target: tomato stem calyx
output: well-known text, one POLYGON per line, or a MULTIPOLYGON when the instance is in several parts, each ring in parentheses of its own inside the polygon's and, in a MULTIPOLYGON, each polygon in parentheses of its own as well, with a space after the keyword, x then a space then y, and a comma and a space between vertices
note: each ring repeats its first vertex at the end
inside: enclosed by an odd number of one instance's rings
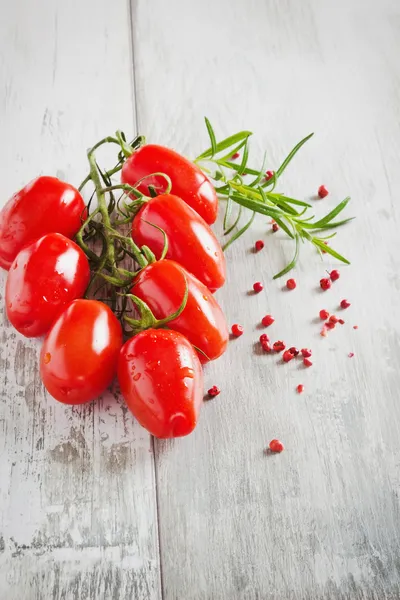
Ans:
POLYGON ((174 313, 163 319, 157 319, 147 304, 143 300, 132 294, 124 294, 124 296, 132 301, 139 313, 140 319, 134 319, 125 315, 124 320, 130 327, 129 335, 132 336, 146 329, 153 328, 161 328, 166 326, 170 322, 178 318, 186 307, 189 289, 187 280, 185 276, 185 292, 180 306, 174 313))

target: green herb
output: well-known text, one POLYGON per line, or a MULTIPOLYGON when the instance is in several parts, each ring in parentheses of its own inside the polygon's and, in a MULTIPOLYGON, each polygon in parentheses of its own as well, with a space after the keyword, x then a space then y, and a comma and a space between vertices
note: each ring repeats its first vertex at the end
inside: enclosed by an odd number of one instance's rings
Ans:
POLYGON ((212 146, 198 156, 195 161, 206 173, 214 179, 216 190, 221 199, 226 200, 225 214, 223 223, 225 235, 229 235, 238 225, 244 208, 253 211, 250 219, 246 224, 233 234, 223 247, 224 251, 251 226, 256 213, 271 217, 279 226, 295 243, 295 254, 285 268, 275 275, 274 279, 283 276, 295 267, 299 256, 300 242, 310 241, 322 255, 322 250, 344 263, 349 264, 348 260, 335 250, 323 242, 328 238, 317 237, 316 233, 341 226, 353 219, 333 220, 344 210, 351 198, 347 198, 341 202, 331 212, 315 222, 314 217, 305 216, 311 204, 274 191, 277 183, 291 161, 300 149, 314 134, 309 134, 294 147, 270 179, 265 179, 266 157, 265 155, 260 169, 255 169, 249 166, 249 138, 253 134, 249 131, 242 131, 218 142, 210 121, 206 117, 205 122, 212 146), (240 163, 236 163, 231 160, 232 155, 242 149, 242 157, 240 163), (242 178, 249 174, 255 178, 247 185, 242 178), (234 204, 238 205, 238 210, 231 225, 234 204))

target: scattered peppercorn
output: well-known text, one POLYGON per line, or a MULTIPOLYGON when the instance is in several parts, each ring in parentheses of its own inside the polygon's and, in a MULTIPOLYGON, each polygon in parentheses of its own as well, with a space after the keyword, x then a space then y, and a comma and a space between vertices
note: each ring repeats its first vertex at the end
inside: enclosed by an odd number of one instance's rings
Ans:
POLYGON ((262 291, 263 289, 263 284, 260 282, 256 282, 253 284, 253 288, 254 292, 258 293, 262 291))
POLYGON ((272 230, 273 232, 277 232, 279 229, 279 227, 275 222, 272 226, 272 230))
POLYGON ((353 328, 353 329, 357 330, 358 329, 358 325, 354 325, 353 328))
POLYGON ((272 316, 268 314, 262 318, 262 324, 266 327, 270 326, 275 320, 272 316))
MULTIPOLYGON (((290 361, 294 358, 294 355, 289 351, 291 350, 286 350, 283 354, 282 358, 285 363, 286 361, 286 363, 290 361)), ((275 343, 274 345, 274 350, 275 348, 275 343)))
POLYGON ((240 157, 240 153, 239 152, 237 152, 235 153, 231 156, 232 161, 233 160, 234 160, 240 157))
POLYGON ((208 394, 210 397, 214 397, 220 394, 220 389, 215 385, 208 390, 208 394))
POLYGON ((263 249, 264 247, 264 242, 261 240, 257 240, 255 243, 255 249, 257 252, 263 249))
POLYGON ((319 313, 319 317, 320 315, 321 320, 326 320, 328 319, 330 315, 329 312, 323 309, 319 313))
POLYGON ((318 195, 321 199, 326 197, 329 193, 329 192, 325 186, 326 185, 321 185, 318 189, 318 195))
POLYGON ((299 354, 299 350, 295 347, 291 347, 290 349, 289 347, 289 351, 292 355, 293 353, 293 356, 297 356, 299 354))
POLYGON ((353 356, 354 358, 354 353, 352 352, 351 351, 348 355, 348 357, 352 358, 353 356))
POLYGON ((345 323, 346 322, 342 319, 340 319, 338 320, 339 324, 344 325, 345 323))
POLYGON ((282 341, 278 341, 274 343, 273 346, 274 351, 278 353, 284 351, 286 347, 285 343, 282 341))
POLYGON ((311 367, 313 363, 308 359, 310 358, 304 358, 303 363, 305 367, 311 367))
POLYGON ((320 281, 320 285, 321 289, 325 291, 331 288, 331 283, 330 279, 326 278, 322 278, 320 281))
POLYGON ((295 289, 297 285, 295 279, 292 278, 287 280, 286 285, 287 289, 292 290, 294 290, 295 289))
POLYGON ((242 335, 244 331, 243 326, 242 326, 238 324, 234 324, 231 329, 232 333, 235 337, 238 337, 242 335))
POLYGON ((347 299, 343 299, 340 303, 340 305, 342 309, 346 309, 351 306, 351 304, 347 299))
POLYGON ((265 175, 265 180, 268 181, 274 176, 274 172, 269 170, 268 170, 265 175))
POLYGON ((261 334, 259 339, 260 343, 269 342, 269 337, 266 333, 262 333, 264 334, 261 334))
POLYGON ((269 449, 272 451, 270 452, 278 453, 282 452, 284 449, 283 443, 276 439, 272 439, 269 444, 269 449))
POLYGON ((334 269, 336 270, 332 270, 329 275, 332 282, 333 282, 339 279, 340 278, 340 274, 338 270, 334 269))
POLYGON ((328 321, 327 323, 326 321, 325 327, 329 330, 331 330, 335 328, 336 324, 334 322, 328 321))
POLYGON ((329 322, 336 324, 339 320, 335 315, 331 315, 329 318, 329 322))
POLYGON ((308 358, 311 357, 312 353, 311 349, 303 348, 302 350, 301 348, 301 353, 304 358, 308 358))
POLYGON ((298 393, 300 394, 303 393, 304 389, 304 385, 302 384, 297 385, 297 389, 296 387, 298 393))

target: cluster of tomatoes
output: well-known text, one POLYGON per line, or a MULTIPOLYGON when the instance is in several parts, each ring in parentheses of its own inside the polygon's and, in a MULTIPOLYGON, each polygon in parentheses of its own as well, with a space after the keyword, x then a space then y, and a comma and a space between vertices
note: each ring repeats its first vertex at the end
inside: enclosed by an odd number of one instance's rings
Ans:
POLYGON ((149 261, 132 279, 127 300, 133 309, 144 305, 153 318, 135 329, 126 341, 124 322, 105 302, 85 297, 89 282, 99 274, 91 269, 91 254, 79 242, 78 235, 89 212, 79 191, 69 184, 48 176, 39 177, 14 195, 0 212, 0 266, 8 271, 5 300, 8 320, 25 337, 44 337, 40 357, 40 372, 44 386, 54 399, 67 404, 79 404, 93 400, 109 386, 117 374, 123 397, 138 421, 157 438, 188 435, 196 426, 203 397, 203 381, 202 364, 219 357, 227 347, 228 331, 223 312, 212 293, 225 283, 225 260, 221 247, 210 227, 217 217, 218 201, 214 187, 204 173, 193 163, 171 150, 160 146, 144 145, 124 159, 121 174, 122 183, 137 189, 142 202, 129 224, 131 238, 138 248, 147 247, 158 260, 149 261), (168 193, 164 172, 173 186, 168 193), (158 191, 158 195, 149 194, 150 186, 158 191))

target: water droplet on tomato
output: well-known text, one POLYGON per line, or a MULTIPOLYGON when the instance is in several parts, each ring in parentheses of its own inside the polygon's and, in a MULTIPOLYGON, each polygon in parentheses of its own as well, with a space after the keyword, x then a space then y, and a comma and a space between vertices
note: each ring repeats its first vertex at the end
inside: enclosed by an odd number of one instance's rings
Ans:
POLYGON ((51 360, 51 354, 47 352, 48 353, 45 353, 43 360, 44 364, 48 364, 51 360))
POLYGON ((10 310, 12 307, 12 301, 9 305, 10 310))
POLYGON ((145 365, 147 369, 154 369, 156 367, 160 366, 161 362, 160 360, 153 360, 155 361, 150 361, 145 364, 147 365, 145 365))
POLYGON ((46 302, 48 302, 48 298, 47 300, 46 296, 42 296, 43 300, 46 302))
POLYGON ((141 373, 137 373, 133 378, 134 381, 138 381, 141 377, 141 373))
POLYGON ((67 395, 71 392, 71 388, 67 387, 60 387, 60 391, 63 395, 67 395))
POLYGON ((203 299, 206 301, 208 301, 208 296, 204 295, 203 294, 203 299))

